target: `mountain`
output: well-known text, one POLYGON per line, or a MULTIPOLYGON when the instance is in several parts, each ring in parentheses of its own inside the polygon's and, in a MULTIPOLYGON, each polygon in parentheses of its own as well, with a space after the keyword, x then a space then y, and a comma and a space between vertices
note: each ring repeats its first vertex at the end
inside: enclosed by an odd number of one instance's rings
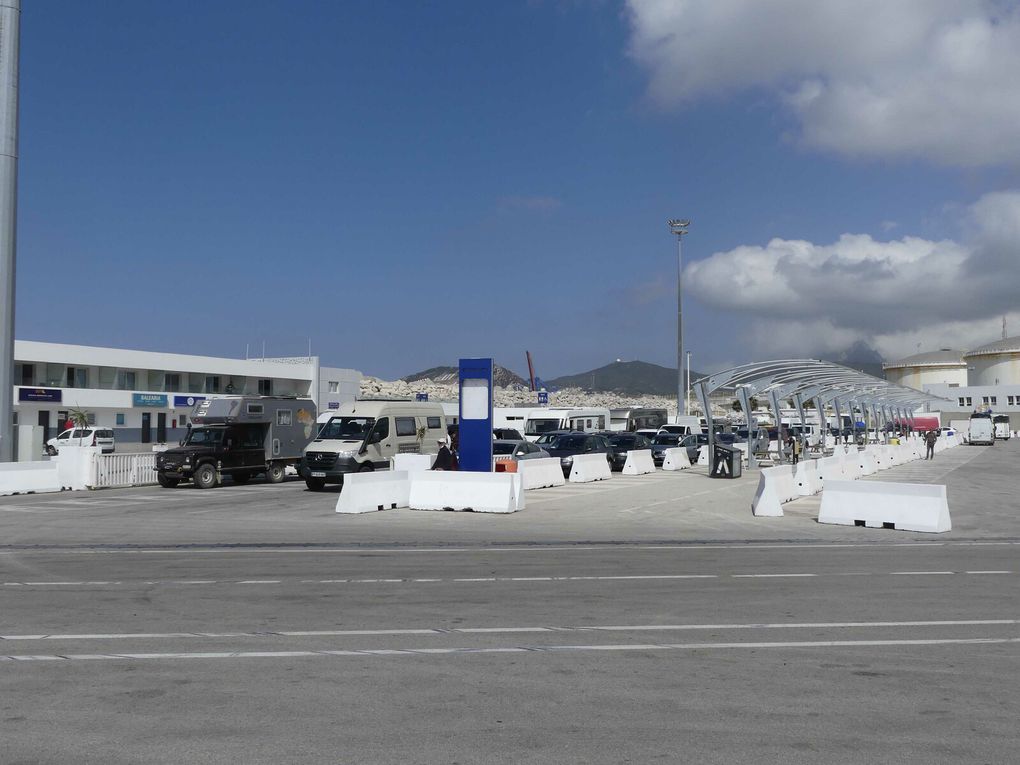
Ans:
POLYGON ((885 375, 882 366, 884 359, 878 352, 864 341, 858 341, 834 357, 827 360, 884 379, 885 375))
MULTIPOLYGON (((548 385, 560 388, 573 387, 587 390, 623 393, 629 395, 675 395, 677 390, 677 370, 642 361, 617 362, 596 369, 547 381, 548 385)), ((692 382, 705 375, 692 370, 691 375, 692 382)))
MULTIPOLYGON (((438 366, 401 378, 404 382, 411 383, 427 380, 431 382, 456 385, 459 380, 459 368, 455 366, 438 366)), ((525 380, 515 373, 494 363, 493 370, 493 384, 497 387, 518 387, 522 386, 526 389, 530 386, 525 380)))

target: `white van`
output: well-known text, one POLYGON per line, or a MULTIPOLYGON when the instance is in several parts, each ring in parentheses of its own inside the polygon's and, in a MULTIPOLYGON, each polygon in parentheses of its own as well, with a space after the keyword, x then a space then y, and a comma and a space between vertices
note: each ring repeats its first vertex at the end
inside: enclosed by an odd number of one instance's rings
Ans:
POLYGON ((973 445, 993 445, 995 440, 993 424, 991 414, 975 413, 971 415, 969 423, 969 443, 973 445))
POLYGON ((100 446, 103 454, 115 453, 115 438, 113 429, 88 426, 69 429, 62 432, 55 437, 48 440, 46 444, 46 453, 52 456, 56 455, 63 446, 100 446))
MULTIPOLYGON (((555 430, 568 430, 588 432, 603 431, 608 429, 611 418, 609 408, 579 408, 575 409, 559 408, 545 408, 543 409, 534 409, 526 416, 524 434, 526 439, 533 442, 544 433, 555 430)), ((506 427, 515 427, 510 424, 506 427)))
POLYGON ((299 467, 299 472, 310 490, 319 491, 328 483, 341 484, 346 473, 389 469, 391 458, 400 453, 438 453, 438 441, 447 437, 446 423, 442 404, 406 401, 364 400, 342 404, 321 427, 316 437, 305 449, 299 467))
POLYGON ((694 434, 699 434, 705 432, 705 420, 696 416, 684 415, 674 416, 674 422, 665 424, 660 427, 658 431, 661 434, 687 435, 694 434))

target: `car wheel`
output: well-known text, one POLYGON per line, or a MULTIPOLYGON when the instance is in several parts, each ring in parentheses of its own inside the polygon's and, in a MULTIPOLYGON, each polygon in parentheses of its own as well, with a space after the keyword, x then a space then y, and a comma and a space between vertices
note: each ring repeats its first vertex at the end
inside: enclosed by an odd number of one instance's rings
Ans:
POLYGON ((52 456, 57 456, 57 449, 51 445, 47 445, 45 449, 47 455, 52 456))
POLYGON ((162 473, 157 473, 157 481, 160 486, 164 488, 173 488, 177 486, 179 482, 178 478, 169 477, 162 473))
POLYGON ((306 486, 311 491, 322 491, 325 486, 325 481, 322 479, 314 479, 310 478, 305 480, 306 486))
POLYGON ((366 462, 361 465, 358 472, 374 472, 374 466, 370 463, 366 462))
POLYGON ((283 464, 279 463, 274 463, 269 466, 266 474, 267 482, 275 484, 283 483, 285 476, 285 468, 283 464))
POLYGON ((243 485, 249 482, 252 477, 250 473, 246 472, 238 472, 232 474, 232 478, 234 483, 238 485, 243 485))
POLYGON ((194 474, 193 481, 197 488, 204 489, 213 488, 216 484, 216 472, 212 464, 206 463, 198 467, 194 474))

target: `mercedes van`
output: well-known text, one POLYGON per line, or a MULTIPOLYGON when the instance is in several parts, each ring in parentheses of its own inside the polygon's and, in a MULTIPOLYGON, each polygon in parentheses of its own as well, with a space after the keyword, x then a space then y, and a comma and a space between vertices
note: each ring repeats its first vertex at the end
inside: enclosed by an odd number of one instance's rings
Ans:
POLYGON ((321 427, 316 437, 305 449, 298 470, 310 490, 319 491, 327 484, 342 484, 346 473, 389 469, 391 457, 401 453, 438 453, 438 442, 448 436, 442 404, 401 400, 360 400, 343 404, 321 427))

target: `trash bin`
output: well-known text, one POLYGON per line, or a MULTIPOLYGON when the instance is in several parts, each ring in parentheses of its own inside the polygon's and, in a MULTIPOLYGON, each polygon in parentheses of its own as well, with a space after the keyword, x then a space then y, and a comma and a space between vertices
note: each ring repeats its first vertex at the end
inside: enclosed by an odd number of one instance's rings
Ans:
POLYGON ((721 444, 715 444, 711 462, 710 478, 735 478, 740 477, 742 472, 741 451, 736 448, 721 444))

